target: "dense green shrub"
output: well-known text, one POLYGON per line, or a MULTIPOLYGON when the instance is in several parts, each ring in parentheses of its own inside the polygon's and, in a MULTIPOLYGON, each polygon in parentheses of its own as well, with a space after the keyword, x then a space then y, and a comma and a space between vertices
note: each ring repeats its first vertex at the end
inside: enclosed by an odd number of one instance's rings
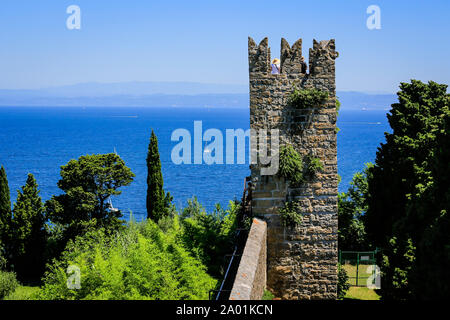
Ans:
POLYGON ((300 90, 302 89, 295 88, 288 98, 288 105, 289 105, 298 109, 311 109, 319 107, 325 103, 329 96, 328 92, 315 89, 306 89, 300 90))
POLYGON ((293 186, 297 186, 303 182, 303 161, 301 155, 290 145, 285 145, 280 148, 279 165, 279 174, 286 179, 290 181, 293 186))
POLYGON ((337 294, 337 298, 339 299, 343 299, 350 287, 348 274, 347 273, 345 269, 339 264, 338 267, 338 275, 337 294))
POLYGON ((217 281, 207 274, 205 268, 200 261, 190 255, 186 249, 176 241, 176 233, 180 230, 175 216, 174 226, 165 233, 150 219, 139 223, 131 222, 124 231, 111 233, 102 229, 87 234, 79 237, 74 241, 70 241, 60 260, 54 262, 43 279, 44 285, 38 294, 38 299, 118 299, 122 300, 131 299, 207 299, 209 290, 214 288, 217 281), (80 270, 81 280, 79 289, 68 289, 67 284, 69 276, 66 271, 69 265, 77 266, 80 270))
POLYGON ((0 299, 2 299, 11 293, 14 292, 19 285, 18 280, 17 282, 16 276, 14 272, 10 272, 2 271, 0 269, 0 299))
POLYGON ((284 205, 279 211, 281 218, 281 219, 283 226, 293 228, 301 224, 302 220, 301 207, 300 203, 296 201, 289 201, 284 204, 284 205))
POLYGON ((296 187, 307 180, 313 179, 317 172, 323 171, 323 164, 320 159, 311 155, 306 155, 303 159, 299 152, 294 149, 293 146, 288 144, 283 146, 280 148, 279 167, 279 174, 287 180, 289 180, 291 186, 296 187))
POLYGON ((311 155, 307 155, 304 159, 305 165, 305 173, 304 175, 310 179, 314 177, 316 173, 323 171, 324 167, 324 166, 320 159, 311 155))
POLYGON ((208 273, 214 277, 219 278, 223 276, 223 269, 225 261, 225 255, 230 253, 232 249, 234 237, 237 226, 237 215, 240 208, 239 204, 233 201, 230 201, 228 209, 224 211, 218 204, 213 212, 207 213, 204 209, 198 202, 196 198, 188 201, 188 206, 184 208, 181 214, 181 223, 182 229, 178 236, 182 244, 196 257, 201 260, 208 269, 208 273))

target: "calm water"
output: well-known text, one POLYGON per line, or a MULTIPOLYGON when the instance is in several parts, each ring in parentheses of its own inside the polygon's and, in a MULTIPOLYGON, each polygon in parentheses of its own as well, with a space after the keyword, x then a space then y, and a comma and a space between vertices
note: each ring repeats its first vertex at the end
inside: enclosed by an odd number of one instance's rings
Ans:
MULTIPOLYGON (((244 179, 249 173, 248 163, 244 165, 174 165, 170 157, 171 150, 176 143, 171 141, 171 132, 177 128, 185 128, 193 132, 193 120, 203 120, 203 131, 209 128, 219 128, 225 134, 225 128, 241 128, 245 130, 249 128, 249 111, 245 109, 221 109, 207 110, 203 109, 123 108, 111 108, 53 107, 49 108, 27 107, 0 107, 0 164, 6 167, 12 199, 16 199, 16 190, 25 183, 27 172, 33 173, 39 184, 43 201, 49 199, 52 195, 61 193, 56 184, 59 179, 60 166, 65 164, 70 160, 85 154, 114 152, 114 148, 137 176, 130 186, 122 188, 123 194, 112 199, 114 206, 120 208, 127 217, 130 209, 138 220, 146 215, 145 203, 146 185, 146 154, 152 127, 158 136, 163 172, 165 189, 171 193, 178 208, 185 206, 187 200, 195 195, 208 210, 212 210, 216 202, 226 206, 229 200, 241 197, 244 179)), ((338 159, 339 173, 342 177, 340 191, 346 190, 353 174, 363 168, 365 162, 374 161, 377 146, 384 140, 383 133, 389 129, 384 111, 341 111, 338 122, 341 130, 338 135, 338 159)))

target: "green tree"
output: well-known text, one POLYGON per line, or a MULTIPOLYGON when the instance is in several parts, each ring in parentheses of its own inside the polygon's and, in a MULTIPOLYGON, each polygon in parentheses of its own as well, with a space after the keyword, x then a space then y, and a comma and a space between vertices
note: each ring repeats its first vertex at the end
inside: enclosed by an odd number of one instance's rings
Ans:
POLYGON ((386 133, 386 142, 378 149, 375 166, 370 169, 371 176, 368 181, 368 209, 364 217, 366 228, 370 241, 382 250, 380 265, 382 273, 381 294, 386 299, 429 298, 446 297, 450 295, 448 270, 450 266, 450 241, 448 233, 449 187, 448 121, 449 117, 449 96, 446 92, 448 86, 430 81, 427 85, 415 79, 409 83, 401 83, 398 95, 398 103, 393 104, 388 119, 393 133, 386 133))
POLYGON ((11 211, 10 192, 6 172, 3 166, 0 169, 0 255, 2 254, 2 250, 5 250, 5 246, 7 242, 7 237, 10 231, 11 219, 11 211))
POLYGON ((338 242, 339 250, 361 251, 370 249, 370 244, 368 243, 364 224, 362 218, 367 210, 367 201, 368 185, 367 178, 370 173, 370 169, 374 165, 367 162, 365 169, 361 172, 357 172, 353 177, 347 192, 343 192, 338 195, 338 221, 339 219, 338 242))
POLYGON ((114 229, 120 228, 122 224, 122 213, 118 210, 111 208, 108 202, 108 197, 121 195, 120 187, 129 185, 133 180, 134 175, 119 156, 113 153, 108 154, 98 154, 81 156, 78 160, 71 160, 68 164, 61 167, 61 178, 58 182, 58 187, 66 193, 58 196, 53 196, 46 204, 47 213, 52 222, 63 227, 66 240, 74 237, 85 232, 93 227, 102 227, 114 229))
POLYGON ((32 174, 28 174, 26 184, 18 192, 17 201, 14 203, 11 235, 12 255, 12 264, 20 279, 36 279, 42 275, 45 263, 45 256, 44 258, 46 239, 46 231, 45 226, 46 220, 43 206, 39 192, 37 182, 32 174))
POLYGON ((172 198, 169 193, 165 194, 163 187, 163 179, 157 138, 153 130, 152 131, 148 148, 147 159, 146 158, 148 172, 147 179, 147 196, 146 200, 147 214, 147 218, 151 219, 157 222, 162 218, 169 214, 169 209, 172 198))
POLYGON ((448 101, 447 104, 447 110, 443 110, 443 119, 444 125, 436 134, 437 147, 430 164, 433 183, 423 193, 421 197, 417 199, 416 207, 419 215, 426 215, 432 212, 432 215, 424 231, 422 240, 418 244, 416 250, 416 267, 411 281, 416 289, 417 297, 422 299, 447 299, 450 295, 450 275, 448 271, 450 266, 450 164, 450 112, 448 112, 448 101))

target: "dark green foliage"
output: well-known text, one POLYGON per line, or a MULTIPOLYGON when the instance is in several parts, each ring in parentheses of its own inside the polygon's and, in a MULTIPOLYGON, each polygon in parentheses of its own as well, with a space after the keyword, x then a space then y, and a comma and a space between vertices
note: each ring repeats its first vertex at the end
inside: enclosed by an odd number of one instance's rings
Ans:
POLYGON ((308 155, 304 157, 305 168, 304 173, 305 177, 312 179, 315 175, 317 173, 323 171, 324 167, 323 163, 321 162, 319 158, 311 156, 312 155, 308 155))
POLYGON ((0 169, 0 255, 5 248, 7 241, 7 237, 10 231, 11 219, 11 211, 10 192, 6 172, 3 166, 0 169))
POLYGON ((5 270, 7 266, 7 261, 5 257, 3 255, 1 251, 0 253, 0 270, 5 270))
POLYGON ((63 225, 96 219, 98 225, 107 227, 117 223, 117 220, 123 215, 119 212, 115 212, 110 209, 107 199, 112 196, 121 194, 120 187, 129 185, 135 176, 118 155, 114 154, 98 154, 82 156, 77 160, 72 160, 66 165, 61 167, 61 178, 58 182, 58 187, 66 193, 62 195, 54 197, 47 205, 50 210, 50 217, 52 221, 63 225))
POLYGON ((342 300, 345 296, 350 287, 349 278, 347 273, 345 269, 341 267, 340 263, 338 266, 338 275, 337 294, 337 298, 342 300))
POLYGON ((188 206, 184 208, 181 214, 181 219, 182 231, 180 238, 183 244, 193 255, 199 259, 207 266, 209 274, 216 278, 221 278, 223 275, 223 267, 225 262, 225 255, 231 253, 233 245, 233 241, 237 226, 237 222, 236 218, 240 205, 231 201, 228 210, 223 210, 218 204, 212 213, 207 213, 204 209, 198 202, 196 198, 188 201, 188 206))
POLYGON ((18 275, 22 279, 32 279, 42 275, 45 264, 44 256, 46 240, 46 233, 45 224, 46 220, 42 203, 39 193, 37 182, 32 174, 28 174, 27 182, 18 193, 17 199, 13 209, 13 216, 11 228, 11 252, 12 257, 10 261, 18 275))
POLYGON ((371 246, 368 242, 364 224, 362 220, 362 217, 367 210, 367 197, 368 187, 367 176, 370 175, 370 169, 374 164, 368 163, 363 171, 356 173, 350 183, 350 187, 346 193, 340 193, 338 196, 338 222, 339 226, 338 235, 338 244, 339 250, 354 251, 361 251, 370 250, 371 246))
POLYGON ((53 248, 56 253, 64 247, 66 241, 86 232, 94 228, 103 227, 111 229, 118 229, 122 227, 122 213, 111 209, 107 201, 109 197, 121 194, 120 187, 129 185, 135 176, 118 155, 112 154, 102 154, 81 156, 78 160, 71 160, 68 164, 61 167, 61 178, 58 182, 58 187, 63 190, 64 194, 52 197, 46 204, 46 210, 49 218, 54 225, 58 225, 59 234, 53 240, 60 236, 61 242, 53 242, 53 248))
POLYGON ((150 219, 137 223, 131 221, 124 230, 113 232, 102 229, 92 231, 70 242, 59 260, 54 262, 50 267, 44 278, 44 285, 37 295, 37 299, 72 299, 77 300, 82 299, 133 300, 150 299, 173 300, 196 299, 207 299, 209 290, 215 287, 216 281, 206 273, 206 269, 200 261, 190 255, 183 246, 178 243, 177 234, 180 232, 176 216, 174 226, 165 233, 150 219), (80 289, 68 289, 67 282, 69 275, 66 270, 70 265, 77 266, 80 270, 81 276, 80 289))
POLYGON ((323 170, 323 163, 317 158, 311 155, 307 155, 302 159, 300 153, 295 150, 291 145, 285 145, 280 148, 279 167, 278 174, 288 180, 289 180, 291 186, 297 187, 307 180, 313 179, 316 173, 323 170))
POLYGON ((16 278, 16 276, 14 272, 8 272, 0 270, 0 300, 4 298, 15 291, 19 284, 16 278))
MULTIPOLYGON (((424 229, 422 239, 417 243, 416 256, 416 269, 414 273, 413 284, 418 297, 422 299, 429 299, 433 298, 446 299, 450 296, 450 275, 448 271, 450 267, 450 146, 450 123, 449 96, 447 93, 446 97, 445 108, 439 102, 437 107, 442 107, 441 113, 442 125, 436 133, 436 149, 434 150, 433 157, 429 164, 431 177, 433 182, 426 186, 417 188, 424 193, 416 195, 413 199, 418 215, 423 216, 428 216, 426 228, 424 229)), ((407 211, 412 211, 415 209, 410 204, 407 211)))
POLYGON ((329 96, 327 92, 315 89, 305 89, 301 90, 296 87, 291 94, 288 99, 288 105, 289 105, 297 109, 311 109, 319 107, 325 103, 329 96))
POLYGON ((287 145, 280 148, 279 164, 279 174, 289 181, 293 186, 297 186, 303 182, 303 161, 301 156, 291 145, 287 145))
POLYGON ((402 83, 398 95, 398 103, 393 104, 388 119, 393 133, 386 133, 386 143, 382 144, 377 153, 375 166, 370 170, 368 198, 368 209, 364 217, 367 232, 371 242, 383 250, 380 259, 382 275, 381 292, 383 299, 398 299, 417 298, 424 299, 450 297, 450 277, 448 273, 450 266, 450 250, 449 215, 450 201, 449 184, 450 180, 449 157, 449 142, 450 138, 449 121, 449 96, 446 92, 448 86, 431 82, 427 84, 412 79, 411 83, 402 83))
POLYGON ((300 225, 302 221, 301 206, 297 201, 289 201, 284 204, 284 205, 279 211, 281 218, 282 223, 284 227, 294 228, 300 225))
POLYGON ((152 130, 147 156, 147 167, 148 171, 147 182, 147 198, 146 202, 147 210, 147 217, 157 222, 162 218, 169 214, 169 209, 172 198, 169 193, 165 194, 163 187, 163 180, 160 157, 158 147, 158 140, 153 130, 152 130))

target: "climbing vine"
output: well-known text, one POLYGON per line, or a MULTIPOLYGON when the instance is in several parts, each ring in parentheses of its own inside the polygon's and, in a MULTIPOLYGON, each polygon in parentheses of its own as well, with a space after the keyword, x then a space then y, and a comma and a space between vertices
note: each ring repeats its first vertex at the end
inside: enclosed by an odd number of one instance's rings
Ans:
MULTIPOLYGON (((303 157, 290 145, 285 145, 280 148, 279 169, 279 175, 286 179, 292 187, 297 187, 302 183, 309 179, 313 179, 316 173, 323 170, 323 163, 317 158, 310 155, 303 157)), ((295 227, 301 224, 302 220, 301 207, 300 203, 296 201, 287 201, 280 210, 280 212, 282 223, 285 227, 295 227)))
POLYGON ((303 161, 301 156, 291 145, 281 146, 279 162, 279 174, 286 179, 288 179, 295 187, 303 182, 303 161))
POLYGON ((323 164, 319 158, 314 157, 310 155, 306 155, 303 159, 299 152, 294 149, 291 145, 286 145, 281 147, 280 151, 279 164, 279 175, 283 177, 290 182, 291 186, 298 187, 302 183, 309 179, 313 178, 317 172, 323 171, 323 164))
POLYGON ((279 211, 281 219, 283 226, 291 228, 294 228, 302 223, 302 220, 303 216, 301 213, 301 206, 299 202, 297 201, 289 201, 285 203, 285 204, 279 211))
POLYGON ((310 155, 306 155, 304 159, 305 164, 305 176, 311 179, 314 177, 317 172, 319 172, 323 171, 324 167, 322 162, 321 162, 319 158, 314 157, 310 155))
MULTIPOLYGON (((338 97, 336 97, 336 118, 338 117, 339 113, 339 112, 341 105, 340 100, 339 102, 338 97)), ((335 131, 337 133, 341 130, 336 126, 335 131)))

